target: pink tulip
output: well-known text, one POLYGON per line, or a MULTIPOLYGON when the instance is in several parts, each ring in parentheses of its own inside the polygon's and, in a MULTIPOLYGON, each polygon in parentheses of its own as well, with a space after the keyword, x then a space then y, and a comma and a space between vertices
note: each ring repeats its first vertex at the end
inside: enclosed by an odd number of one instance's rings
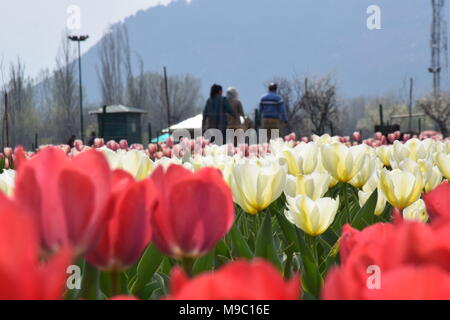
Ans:
POLYGON ((411 136, 410 134, 404 134, 403 137, 403 141, 405 142, 409 140, 410 140, 411 136))
POLYGON ((74 147, 77 151, 81 152, 83 150, 84 146, 83 141, 78 139, 74 141, 74 147))
POLYGON ((174 141, 172 137, 169 137, 166 142, 167 146, 170 147, 174 146, 174 141))
POLYGON ((106 145, 107 145, 108 148, 114 151, 117 151, 119 146, 118 145, 114 140, 109 140, 106 145))
POLYGON ((158 148, 156 144, 149 144, 148 146, 148 150, 150 154, 153 154, 157 152, 158 148))
POLYGON ((388 133, 388 140, 391 144, 392 143, 396 140, 396 135, 394 133, 390 133, 389 135, 388 133))
POLYGON ((360 132, 356 131, 353 133, 353 138, 354 140, 359 142, 359 140, 360 142, 362 137, 360 132))
POLYGON ((12 156, 13 151, 12 148, 8 147, 5 147, 3 152, 5 157, 9 157, 8 158, 12 156))
POLYGON ((120 148, 124 150, 128 150, 128 144, 127 140, 123 139, 121 140, 120 140, 119 144, 120 148))
POLYGON ((104 144, 104 139, 102 138, 96 138, 94 141, 94 145, 96 148, 100 148, 104 146, 105 142, 104 144))

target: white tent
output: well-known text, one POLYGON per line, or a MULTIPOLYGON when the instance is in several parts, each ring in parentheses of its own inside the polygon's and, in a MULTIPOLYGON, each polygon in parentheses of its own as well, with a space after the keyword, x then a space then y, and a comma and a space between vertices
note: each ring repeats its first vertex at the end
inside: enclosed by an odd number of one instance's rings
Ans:
MULTIPOLYGON (((173 125, 170 127, 170 131, 178 130, 182 129, 186 129, 190 130, 195 129, 201 129, 202 127, 202 120, 203 118, 202 113, 198 115, 187 119, 177 124, 173 125)), ((163 130, 163 132, 167 132, 169 131, 167 128, 163 130)))

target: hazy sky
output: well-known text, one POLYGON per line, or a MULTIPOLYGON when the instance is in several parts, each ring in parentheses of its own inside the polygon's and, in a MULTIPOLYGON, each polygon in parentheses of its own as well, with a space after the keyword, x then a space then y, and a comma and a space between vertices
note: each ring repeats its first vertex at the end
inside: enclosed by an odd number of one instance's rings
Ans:
POLYGON ((141 9, 145 9, 160 4, 168 4, 172 0, 0 0, 0 63, 3 59, 4 66, 8 66, 10 62, 20 56, 26 67, 26 73, 31 76, 35 76, 42 68, 53 68, 56 54, 63 34, 68 23, 79 20, 70 19, 77 15, 68 13, 68 9, 75 4, 80 10, 81 29, 72 32, 79 34, 89 33, 90 38, 82 47, 83 52, 99 40, 109 24, 120 21, 126 17, 134 14, 141 9))

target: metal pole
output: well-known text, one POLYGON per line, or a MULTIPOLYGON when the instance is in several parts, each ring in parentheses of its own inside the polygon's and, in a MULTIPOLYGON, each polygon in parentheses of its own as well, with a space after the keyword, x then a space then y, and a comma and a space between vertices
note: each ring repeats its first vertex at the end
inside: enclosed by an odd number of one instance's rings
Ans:
POLYGON ((168 121, 168 126, 170 132, 171 119, 170 108, 169 94, 168 87, 167 70, 165 66, 164 67, 164 80, 165 88, 166 102, 168 121))
POLYGON ((410 83, 409 100, 409 123, 408 127, 409 129, 409 133, 413 132, 412 131, 412 116, 413 92, 413 78, 410 78, 410 83))
POLYGON ((80 42, 82 41, 78 41, 79 65, 79 85, 80 105, 80 136, 82 141, 84 142, 84 131, 83 112, 83 100, 82 81, 82 75, 81 56, 81 47, 80 42))
POLYGON ((101 123, 101 138, 105 139, 105 130, 106 114, 106 110, 107 106, 105 104, 102 108, 101 123))
POLYGON ((379 106, 380 125, 380 126, 384 126, 383 113, 383 107, 381 103, 379 106))
POLYGON ((5 101, 5 112, 4 119, 5 123, 6 139, 6 147, 10 147, 9 136, 9 130, 8 113, 8 95, 5 91, 5 97, 4 95, 5 101))
POLYGON ((148 131, 149 139, 149 143, 151 143, 152 137, 152 129, 150 121, 148 124, 148 131))

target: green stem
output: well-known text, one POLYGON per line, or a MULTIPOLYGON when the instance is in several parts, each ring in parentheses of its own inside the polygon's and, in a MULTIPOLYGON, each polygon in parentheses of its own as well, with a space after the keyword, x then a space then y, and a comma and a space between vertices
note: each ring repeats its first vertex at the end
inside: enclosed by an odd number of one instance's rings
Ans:
POLYGON ((348 223, 350 223, 351 220, 349 207, 348 200, 347 187, 347 183, 344 183, 343 186, 343 193, 345 209, 346 221, 348 223))
POLYGON ((121 273, 117 271, 112 271, 110 272, 111 286, 111 296, 116 296, 121 294, 121 283, 120 279, 121 277, 121 273))
POLYGON ((286 253, 287 255, 286 261, 284 269, 284 275, 285 279, 289 279, 291 276, 291 271, 293 256, 293 254, 291 250, 288 250, 290 251, 286 253))
POLYGON ((181 260, 181 264, 183 268, 183 269, 188 276, 191 277, 193 276, 193 267, 195 260, 196 259, 190 258, 184 258, 181 260))
POLYGON ((93 266, 86 262, 85 263, 84 272, 82 280, 81 294, 81 298, 89 300, 99 300, 100 298, 99 284, 100 276, 100 271, 93 266))

